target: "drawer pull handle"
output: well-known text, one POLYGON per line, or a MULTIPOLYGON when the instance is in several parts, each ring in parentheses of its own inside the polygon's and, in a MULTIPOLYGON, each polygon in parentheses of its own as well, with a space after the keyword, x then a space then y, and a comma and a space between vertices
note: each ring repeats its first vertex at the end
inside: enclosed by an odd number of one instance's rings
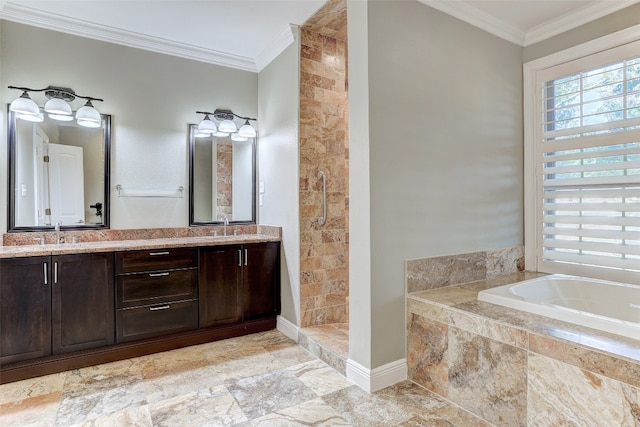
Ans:
POLYGON ((151 311, 155 311, 169 309, 170 307, 171 306, 167 304, 167 305, 160 306, 154 307, 150 307, 149 310, 151 311))
POLYGON ((149 256, 154 256, 169 255, 170 252, 168 251, 164 251, 160 252, 151 252, 150 251, 149 256))
POLYGON ((43 262, 44 281, 44 285, 48 285, 48 266, 46 261, 44 264, 43 262))
POLYGON ((163 272, 161 273, 149 273, 149 277, 156 277, 169 276, 170 273, 168 272, 163 272))

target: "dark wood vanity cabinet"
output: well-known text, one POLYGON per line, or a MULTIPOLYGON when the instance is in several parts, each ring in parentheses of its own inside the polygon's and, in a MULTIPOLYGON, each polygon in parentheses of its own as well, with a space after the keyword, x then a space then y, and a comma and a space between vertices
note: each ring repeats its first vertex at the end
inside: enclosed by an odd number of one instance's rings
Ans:
POLYGON ((116 342, 126 342, 194 329, 198 327, 198 250, 195 248, 118 252, 116 256, 116 342))
POLYGON ((114 342, 113 271, 113 253, 83 254, 4 259, 0 260, 0 363, 3 364, 109 345, 114 342))
POLYGON ((45 256, 37 257, 0 259, 0 364, 42 357, 50 355, 52 346, 51 337, 51 285, 49 272, 50 266, 50 257, 45 256))
POLYGON ((251 320, 280 314, 280 259, 279 242, 256 243, 243 246, 242 295, 243 321, 251 320))
POLYGON ((273 329, 280 310, 280 241, 255 243, 101 253, 55 255, 0 259, 0 383, 9 382, 62 371, 273 329))
POLYGON ((205 327, 251 320, 278 315, 280 308, 280 275, 279 242, 268 242, 251 244, 200 248, 200 327, 205 327))
POLYGON ((114 343, 114 264, 113 253, 93 253, 87 254, 58 255, 51 257, 52 267, 52 350, 53 354, 64 353, 105 346, 114 343))
POLYGON ((242 317, 239 284, 240 278, 239 255, 242 249, 242 245, 234 245, 230 246, 220 246, 200 248, 200 273, 199 324, 201 328, 234 323, 241 321, 242 317))

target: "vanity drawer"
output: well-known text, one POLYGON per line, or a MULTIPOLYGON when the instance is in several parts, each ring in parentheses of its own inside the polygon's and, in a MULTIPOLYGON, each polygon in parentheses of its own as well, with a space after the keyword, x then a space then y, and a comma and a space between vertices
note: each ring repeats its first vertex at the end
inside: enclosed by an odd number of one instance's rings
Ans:
POLYGON ((197 267, 198 257, 196 248, 171 248, 165 249, 120 252, 116 253, 116 273, 123 273, 162 270, 197 267))
POLYGON ((170 303, 158 304, 147 306, 117 310, 116 315, 116 342, 124 342, 153 337, 184 331, 195 329, 198 327, 198 305, 197 300, 189 300, 170 303))
POLYGON ((198 298, 198 271, 195 267, 190 269, 174 270, 127 274, 116 276, 116 308, 123 308, 193 299, 198 298))

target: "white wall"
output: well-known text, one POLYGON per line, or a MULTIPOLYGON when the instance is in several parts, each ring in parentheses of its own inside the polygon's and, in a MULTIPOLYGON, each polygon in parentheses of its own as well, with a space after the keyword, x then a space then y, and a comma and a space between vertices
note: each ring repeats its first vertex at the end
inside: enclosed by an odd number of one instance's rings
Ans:
MULTIPOLYGON (((522 85, 522 48, 498 38, 416 1, 381 1, 367 3, 368 72, 351 73, 354 62, 361 54, 354 51, 352 34, 349 32, 349 86, 357 84, 355 79, 368 73, 368 90, 370 209, 366 211, 366 203, 353 208, 351 224, 370 222, 370 284, 358 283, 359 287, 370 287, 371 335, 371 360, 358 360, 352 350, 351 358, 364 366, 374 368, 403 359, 405 355, 405 305, 404 262, 408 259, 476 251, 521 245, 523 240, 522 85)), ((366 107, 350 95, 350 118, 367 114, 366 107)), ((367 236, 350 235, 351 245, 364 247, 366 243, 356 240, 367 236)), ((360 174, 366 172, 366 165, 358 158, 360 174)), ((366 150, 359 148, 358 156, 366 154, 366 150)), ((364 302, 352 302, 351 307, 364 302)))
POLYGON ((262 197, 262 206, 258 206, 260 224, 277 225, 282 226, 282 258, 281 262, 282 288, 282 317, 296 325, 300 325, 300 278, 299 203, 298 186, 299 170, 298 166, 299 70, 299 39, 296 35, 296 41, 259 73, 259 130, 258 137, 259 181, 264 183, 264 193, 262 197))
MULTIPOLYGON (((0 153, 6 153, 6 105, 20 95, 19 91, 5 89, 9 85, 38 88, 54 85, 73 88, 77 93, 106 99, 94 104, 100 112, 112 115, 111 201, 111 229, 133 228, 179 227, 188 225, 188 198, 118 198, 115 189, 116 184, 137 188, 188 188, 188 124, 198 122, 202 117, 195 110, 227 108, 243 116, 257 117, 258 74, 193 61, 4 21, 1 21, 0 78, 1 128, 0 153)), ((4 183, 7 172, 6 156, 0 157, 0 174, 4 183)), ((0 231, 7 231, 6 208, 0 210, 0 231)), ((6 203, 6 185, 0 185, 0 200, 6 203)), ((41 93, 32 96, 42 106, 45 99, 41 93)), ((74 110, 83 104, 79 101, 73 101, 74 110)))

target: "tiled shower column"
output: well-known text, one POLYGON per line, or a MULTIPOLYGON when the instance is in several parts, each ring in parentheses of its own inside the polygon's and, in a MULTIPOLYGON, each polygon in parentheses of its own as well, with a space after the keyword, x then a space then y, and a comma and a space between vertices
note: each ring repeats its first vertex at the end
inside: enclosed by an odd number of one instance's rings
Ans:
POLYGON ((299 190, 300 194, 301 284, 301 327, 333 323, 346 323, 348 319, 347 311, 348 287, 348 161, 347 118, 348 111, 346 56, 346 1, 330 1, 301 28, 300 125, 300 175, 299 190), (325 225, 320 225, 317 220, 322 214, 322 185, 317 176, 319 171, 325 172, 327 187, 327 219, 325 225))

